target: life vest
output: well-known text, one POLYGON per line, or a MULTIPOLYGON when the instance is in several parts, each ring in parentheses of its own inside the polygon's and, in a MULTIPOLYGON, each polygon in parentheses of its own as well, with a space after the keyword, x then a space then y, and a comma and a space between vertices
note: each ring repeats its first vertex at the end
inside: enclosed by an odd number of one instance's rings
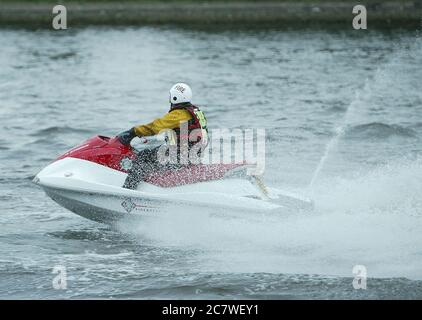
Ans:
POLYGON ((190 147, 200 142, 203 145, 200 147, 205 148, 208 144, 208 135, 207 120, 203 112, 196 106, 190 104, 186 106, 177 106, 173 107, 168 111, 171 112, 177 110, 183 109, 187 111, 191 114, 192 118, 187 122, 188 128, 188 136, 186 137, 181 135, 181 131, 180 128, 173 129, 176 136, 173 143, 177 141, 177 145, 180 146, 180 142, 181 138, 185 138, 188 142, 188 146, 190 147), (195 134, 197 138, 195 141, 189 141, 189 137, 195 129, 195 134))

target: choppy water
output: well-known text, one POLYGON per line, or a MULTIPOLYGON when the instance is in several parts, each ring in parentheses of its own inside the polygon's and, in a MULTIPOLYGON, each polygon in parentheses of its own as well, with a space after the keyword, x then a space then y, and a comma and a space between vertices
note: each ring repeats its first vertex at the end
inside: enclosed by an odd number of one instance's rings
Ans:
POLYGON ((372 298, 422 298, 422 40, 413 32, 299 31, 292 30, 216 31, 146 27, 116 29, 92 28, 62 32, 14 30, 0 30, 0 298, 372 298), (83 219, 56 205, 31 183, 31 178, 53 158, 96 133, 111 135, 160 115, 167 110, 167 89, 178 80, 192 84, 197 104, 205 105, 210 127, 264 127, 267 131, 267 154, 266 179, 269 185, 311 192, 317 205, 314 213, 283 216, 267 221, 200 219, 192 216, 188 223, 175 212, 173 219, 128 226, 123 224, 112 228, 83 219), (343 122, 345 132, 330 149, 312 191, 308 186, 327 144, 343 122), (352 286, 352 267, 357 264, 366 266, 368 273, 367 290, 354 290, 352 286), (57 264, 67 267, 68 290, 54 290, 52 270, 57 264))

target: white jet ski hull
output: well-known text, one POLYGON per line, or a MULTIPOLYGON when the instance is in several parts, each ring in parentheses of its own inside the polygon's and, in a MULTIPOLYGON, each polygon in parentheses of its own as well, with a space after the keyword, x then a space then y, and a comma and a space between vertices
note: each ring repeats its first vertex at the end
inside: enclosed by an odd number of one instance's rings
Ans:
MULTIPOLYGON (((54 162, 41 171, 34 179, 35 183, 42 187, 48 196, 63 207, 79 215, 94 221, 109 223, 124 218, 154 217, 163 214, 169 214, 189 210, 199 214, 204 213, 208 214, 213 213, 231 216, 244 216, 254 214, 281 212, 287 208, 279 201, 282 193, 275 189, 270 189, 272 199, 264 195, 262 190, 247 179, 233 177, 168 188, 160 187, 147 183, 141 183, 137 190, 129 190, 121 187, 126 179, 127 174, 89 161, 73 158, 65 158, 54 162)), ((292 199, 299 199, 288 195, 292 199)))

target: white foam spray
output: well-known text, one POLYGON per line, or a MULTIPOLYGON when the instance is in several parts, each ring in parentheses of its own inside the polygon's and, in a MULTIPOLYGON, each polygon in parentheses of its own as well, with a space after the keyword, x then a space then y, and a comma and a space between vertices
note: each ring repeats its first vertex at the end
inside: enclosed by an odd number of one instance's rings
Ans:
MULTIPOLYGON (((313 193, 313 187, 321 172, 328 158, 330 153, 335 149, 338 143, 344 134, 351 117, 362 104, 362 95, 368 95, 370 87, 369 83, 369 79, 366 79, 364 87, 359 91, 356 92, 354 100, 348 106, 342 120, 340 124, 335 128, 334 135, 326 146, 323 155, 320 160, 315 170, 309 186, 312 195, 313 193)), ((377 73, 378 73, 378 68, 377 73)))
POLYGON ((422 158, 415 161, 404 160, 384 166, 368 174, 349 179, 337 178, 321 179, 316 186, 316 210, 308 214, 286 215, 281 212, 277 215, 263 217, 257 213, 258 219, 230 219, 213 216, 206 216, 195 211, 189 212, 175 208, 169 215, 133 224, 123 230, 138 235, 141 243, 148 242, 156 247, 175 248, 175 252, 182 252, 180 259, 189 264, 192 271, 205 272, 232 272, 237 273, 252 272, 320 274, 338 276, 352 276, 352 267, 358 264, 366 266, 371 277, 406 277, 414 279, 422 279, 422 255, 420 251, 422 244, 422 200, 420 196, 422 192, 422 158))
MULTIPOLYGON (((389 73, 392 66, 406 55, 413 54, 419 54, 421 41, 416 41, 412 45, 414 50, 402 50, 400 44, 396 45, 397 49, 387 62, 377 68, 372 79, 368 78, 365 81, 363 88, 355 92, 355 97, 349 105, 346 110, 342 120, 338 126, 334 129, 334 135, 326 146, 323 154, 315 170, 308 187, 311 195, 315 194, 313 188, 315 183, 320 176, 321 172, 325 165, 329 156, 336 147, 343 136, 353 116, 361 109, 361 112, 365 105, 365 100, 371 97, 373 90, 373 86, 379 82, 381 82, 385 76, 385 73, 389 73)), ((415 39, 419 40, 419 38, 415 39)))

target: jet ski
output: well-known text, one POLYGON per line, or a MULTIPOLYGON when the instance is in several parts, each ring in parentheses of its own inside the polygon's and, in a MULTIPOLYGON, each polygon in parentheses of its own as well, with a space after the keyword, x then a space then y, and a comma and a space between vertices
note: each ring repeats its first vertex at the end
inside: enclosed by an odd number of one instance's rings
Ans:
POLYGON ((42 188, 49 197, 63 207, 83 217, 99 222, 108 223, 128 217, 153 217, 165 212, 172 212, 175 207, 178 211, 189 210, 199 212, 211 211, 243 216, 248 214, 267 213, 279 213, 289 209, 310 209, 313 201, 295 194, 267 187, 260 178, 246 175, 247 164, 193 164, 177 170, 170 170, 151 174, 134 190, 122 188, 133 161, 139 151, 131 146, 123 145, 117 137, 95 136, 60 156, 36 175, 33 182, 42 188))

